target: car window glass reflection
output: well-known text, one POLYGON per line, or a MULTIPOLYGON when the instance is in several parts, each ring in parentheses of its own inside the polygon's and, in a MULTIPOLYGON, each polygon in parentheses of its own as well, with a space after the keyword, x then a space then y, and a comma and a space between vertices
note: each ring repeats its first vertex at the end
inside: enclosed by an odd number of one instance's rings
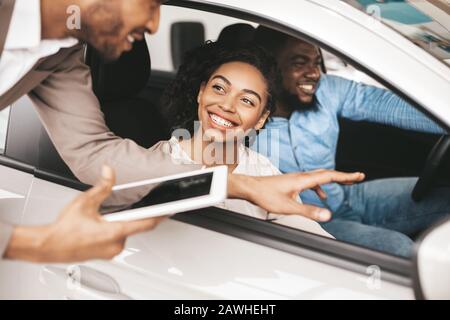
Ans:
POLYGON ((6 138, 8 121, 9 113, 9 109, 4 109, 6 110, 0 111, 0 153, 1 155, 4 151, 6 143, 6 138))

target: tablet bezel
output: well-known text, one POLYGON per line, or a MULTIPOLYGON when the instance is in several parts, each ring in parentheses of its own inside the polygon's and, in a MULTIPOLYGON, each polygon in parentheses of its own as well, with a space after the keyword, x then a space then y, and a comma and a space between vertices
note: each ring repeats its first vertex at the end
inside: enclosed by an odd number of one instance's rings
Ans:
POLYGON ((164 216, 169 216, 178 213, 190 211, 216 205, 223 201, 227 198, 227 191, 228 169, 225 165, 178 174, 154 179, 149 179, 126 184, 113 187, 113 191, 117 191, 159 183, 172 180, 210 173, 214 174, 213 175, 209 194, 176 201, 139 208, 126 210, 112 213, 104 214, 103 219, 110 222, 121 221, 132 221, 164 216))

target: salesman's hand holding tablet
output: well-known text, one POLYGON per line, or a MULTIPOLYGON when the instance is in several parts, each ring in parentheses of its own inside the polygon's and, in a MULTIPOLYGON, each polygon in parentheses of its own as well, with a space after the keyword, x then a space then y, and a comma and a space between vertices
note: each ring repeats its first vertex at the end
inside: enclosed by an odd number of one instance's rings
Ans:
POLYGON ((80 262, 93 259, 111 259, 123 250, 127 237, 142 232, 149 231, 156 227, 163 218, 153 218, 136 221, 109 222, 104 220, 99 213, 99 207, 110 194, 115 182, 114 169, 104 165, 102 172, 102 178, 88 191, 81 193, 62 210, 57 220, 51 224, 34 226, 18 226, 14 228, 9 244, 5 251, 4 258, 15 260, 22 260, 41 263, 57 263, 80 262))
POLYGON ((142 199, 135 203, 130 203, 129 207, 119 212, 106 213, 102 217, 107 221, 131 221, 170 215, 216 205, 226 199, 227 195, 227 183, 228 171, 226 166, 220 166, 202 170, 194 171, 186 173, 154 179, 141 181, 113 187, 113 191, 112 196, 120 196, 122 192, 131 194, 142 192, 142 190, 151 190, 144 194, 142 199))

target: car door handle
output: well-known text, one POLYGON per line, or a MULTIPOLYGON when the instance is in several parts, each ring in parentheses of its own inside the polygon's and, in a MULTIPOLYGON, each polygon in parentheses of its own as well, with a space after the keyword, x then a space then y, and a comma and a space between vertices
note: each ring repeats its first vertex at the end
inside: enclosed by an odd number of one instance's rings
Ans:
POLYGON ((40 278, 41 282, 55 292, 70 300, 129 300, 131 298, 123 294, 118 283, 110 276, 89 267, 79 265, 71 266, 66 269, 52 266, 44 266, 41 271, 40 278))

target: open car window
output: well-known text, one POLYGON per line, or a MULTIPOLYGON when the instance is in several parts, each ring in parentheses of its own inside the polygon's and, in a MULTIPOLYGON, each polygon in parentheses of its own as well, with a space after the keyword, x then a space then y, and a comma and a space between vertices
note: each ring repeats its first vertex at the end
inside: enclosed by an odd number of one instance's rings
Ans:
POLYGON ((258 24, 247 21, 230 17, 224 15, 173 6, 161 6, 161 13, 164 17, 161 22, 158 33, 147 37, 150 52, 152 60, 152 69, 155 70, 169 72, 175 72, 177 69, 184 53, 190 49, 200 45, 207 40, 216 41, 220 33, 226 26, 239 23, 246 23, 256 27, 258 24))
MULTIPOLYGON (((340 131, 336 132, 338 141, 336 153, 336 169, 344 171, 358 171, 366 173, 368 181, 402 177, 416 177, 420 175, 429 152, 440 137, 436 132, 420 132, 412 128, 402 127, 398 128, 387 123, 373 121, 373 118, 363 116, 364 113, 362 109, 359 115, 338 117, 340 131)), ((163 14, 169 18, 162 22, 160 33, 147 39, 149 44, 152 60, 152 68, 157 78, 159 71, 175 74, 183 52, 200 45, 207 40, 215 41, 225 27, 238 23, 259 27, 258 23, 230 17, 225 15, 172 6, 163 7, 163 14)), ((358 67, 354 66, 321 47, 326 71, 323 77, 332 76, 352 81, 356 84, 363 84, 378 89, 387 89, 381 83, 368 75, 358 67)), ((279 159, 271 159, 277 167, 283 161, 286 154, 277 150, 271 150, 271 153, 277 155, 279 159)), ((291 229, 298 229, 294 224, 284 223, 286 234, 296 234, 291 229)), ((331 127, 330 123, 311 123, 311 127, 331 127)), ((281 231, 280 224, 273 228, 274 234, 281 231)), ((252 220, 242 215, 248 225, 252 225, 252 220)), ((258 228, 259 223, 253 220, 253 227, 258 228)), ((411 112, 417 112, 413 107, 409 106, 411 112)), ((338 244, 345 241, 331 240, 338 244)), ((238 219, 238 215, 230 215, 234 219, 238 219)), ((183 221, 190 219, 180 216, 183 221)), ((367 102, 367 108, 371 108, 371 104, 367 102)), ((235 211, 228 206, 228 210, 235 211)), ((393 94, 397 99, 401 99, 393 94)), ((299 146, 305 148, 309 146, 299 146)), ((320 233, 315 233, 314 237, 320 233)))
POLYGON ((359 70, 335 55, 331 53, 326 50, 322 49, 323 57, 327 75, 334 75, 342 77, 347 79, 382 88, 386 88, 383 85, 365 73, 360 71, 359 70))

